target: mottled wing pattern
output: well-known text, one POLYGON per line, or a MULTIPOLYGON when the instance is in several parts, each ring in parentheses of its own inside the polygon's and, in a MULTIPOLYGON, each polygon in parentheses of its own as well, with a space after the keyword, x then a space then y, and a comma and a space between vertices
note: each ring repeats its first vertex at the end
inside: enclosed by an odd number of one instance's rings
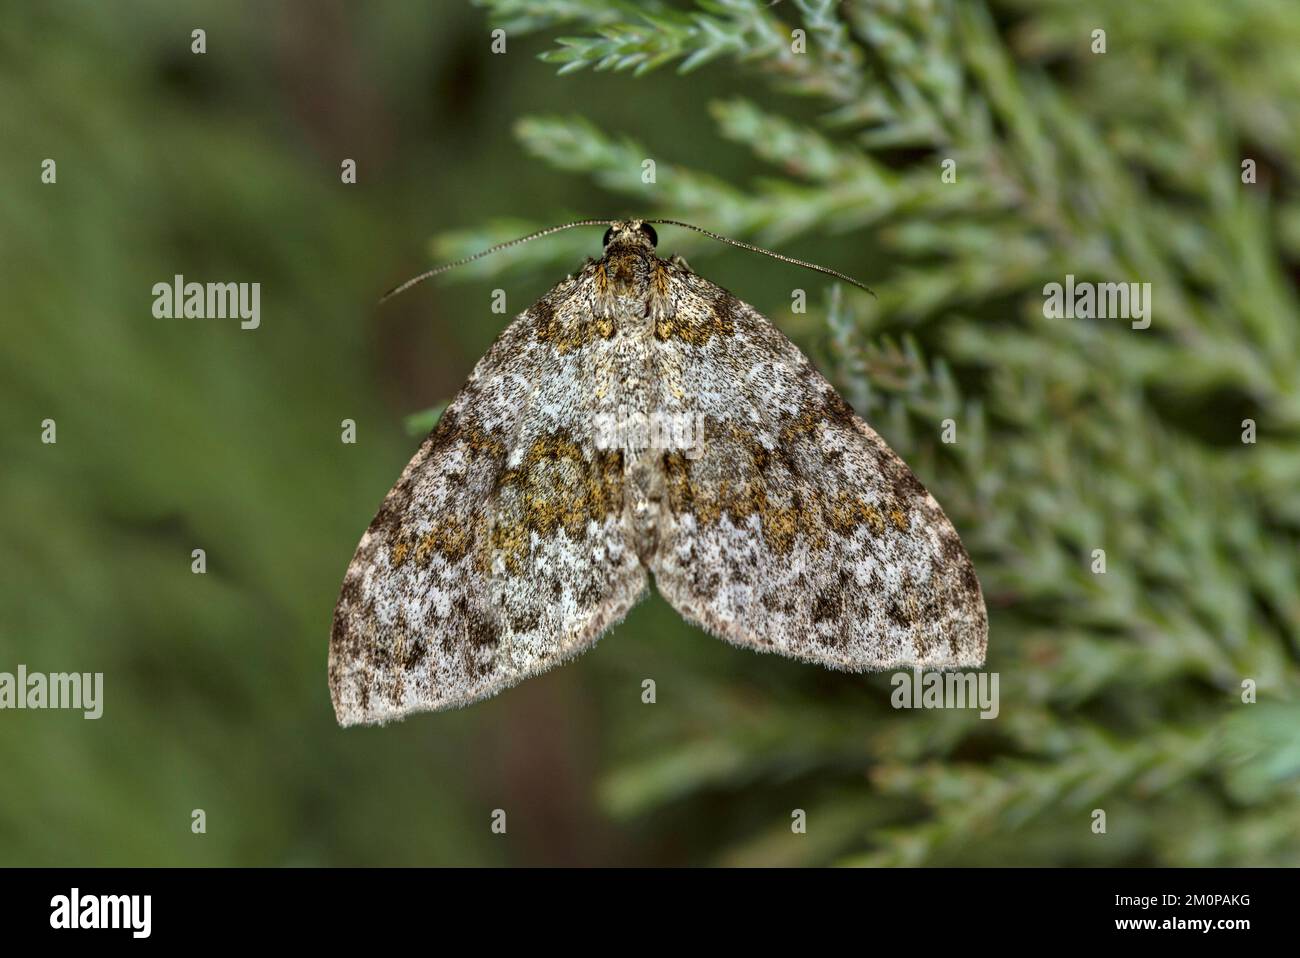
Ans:
POLYGON ((987 643, 987 619, 978 578, 952 524, 912 472, 850 408, 801 353, 773 324, 744 302, 679 266, 672 266, 667 292, 655 310, 656 363, 663 407, 703 416, 704 438, 698 455, 674 449, 663 454, 664 493, 655 552, 648 560, 658 589, 682 615, 730 642, 842 669, 876 670, 902 666, 949 667, 982 665, 987 643))
POLYGON ((384 500, 347 569, 334 616, 329 659, 330 693, 340 724, 384 723, 414 712, 468 704, 540 672, 588 648, 644 594, 647 577, 625 532, 622 452, 596 449, 592 436, 591 386, 613 371, 601 364, 601 324, 593 321, 590 279, 569 279, 524 313, 503 332, 384 500))

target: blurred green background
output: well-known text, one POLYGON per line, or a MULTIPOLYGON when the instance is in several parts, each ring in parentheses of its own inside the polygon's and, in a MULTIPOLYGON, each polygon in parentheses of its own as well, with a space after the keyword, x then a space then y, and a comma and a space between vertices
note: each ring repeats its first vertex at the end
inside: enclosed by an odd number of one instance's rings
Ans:
POLYGON ((955 864, 1295 864, 1300 851, 1297 555, 1300 407, 1295 291, 1300 27, 1285 4, 843 3, 598 4, 570 3, 40 3, 0 10, 0 670, 104 672, 104 714, 0 712, 0 865, 955 864), (667 228, 660 243, 782 324, 903 456, 949 511, 977 563, 992 615, 989 668, 1001 673, 1001 716, 891 710, 888 677, 840 675, 732 648, 689 627, 654 596, 580 660, 467 710, 345 732, 335 727, 324 674, 331 615, 342 573, 376 507, 418 444, 403 418, 450 398, 507 319, 490 311, 492 289, 505 288, 511 317, 599 248, 600 230, 571 231, 376 306, 378 293, 433 263, 571 216, 676 216, 843 270, 875 286, 879 300, 667 228), (1155 324, 1044 319, 1040 287, 1065 276, 1154 283, 1155 324), (261 282, 261 325, 153 318, 151 286, 180 272, 188 280, 261 282), (940 184, 942 158, 957 158, 958 184, 940 184), (1259 182, 1241 184, 1241 157, 1257 159, 1259 182), (640 183, 642 157, 657 159, 657 184, 640 183), (955 448, 938 442, 947 417, 959 423, 955 448), (494 808, 508 811, 508 835, 489 831, 494 808), (193 548, 207 550, 208 574, 190 573, 193 548), (808 290, 809 312, 791 312, 792 288, 808 290), (340 443, 340 420, 357 421, 357 444, 340 443), (1091 573, 1092 549, 1107 549, 1107 575, 1091 573), (1094 27, 1108 28, 1108 52, 1089 49, 1094 27), (1258 444, 1240 442, 1243 418, 1258 422, 1258 444), (492 27, 506 29, 507 52, 490 53, 492 27), (794 808, 808 811, 807 835, 790 832, 794 808), (57 445, 38 441, 45 418, 57 421, 57 445), (642 679, 657 680, 658 703, 641 703, 642 679), (206 30, 207 54, 190 53, 192 29, 206 30), (57 160, 57 184, 40 183, 44 158, 57 160), (358 183, 339 181, 344 158, 357 161, 358 183), (1258 683, 1258 704, 1241 703, 1242 680, 1258 683), (791 53, 792 29, 806 31, 808 53, 791 53), (1091 831, 1093 809, 1107 810, 1107 835, 1091 831), (207 834, 190 833, 195 808, 207 812, 207 834))

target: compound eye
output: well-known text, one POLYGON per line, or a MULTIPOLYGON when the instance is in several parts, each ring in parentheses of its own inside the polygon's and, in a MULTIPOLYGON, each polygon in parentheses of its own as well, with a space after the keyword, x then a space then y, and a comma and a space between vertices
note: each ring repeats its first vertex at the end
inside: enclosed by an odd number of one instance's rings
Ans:
POLYGON ((640 224, 640 229, 646 236, 653 247, 657 247, 657 234, 653 227, 645 223, 640 224))
POLYGON ((611 226, 604 235, 602 242, 602 246, 607 246, 612 238, 613 233, 613 229, 611 226))

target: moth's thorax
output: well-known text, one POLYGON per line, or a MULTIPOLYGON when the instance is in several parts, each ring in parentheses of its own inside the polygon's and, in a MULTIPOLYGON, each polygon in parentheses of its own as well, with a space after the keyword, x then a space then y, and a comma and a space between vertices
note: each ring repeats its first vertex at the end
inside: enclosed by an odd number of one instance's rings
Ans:
POLYGON ((616 295, 635 295, 649 292, 657 271, 663 270, 666 264, 658 258, 648 242, 639 242, 630 239, 626 241, 614 240, 606 247, 604 254, 595 264, 597 282, 598 286, 616 295))
POLYGON ((671 267, 668 262, 659 258, 648 242, 624 241, 616 239, 607 245, 603 256, 592 264, 593 305, 595 318, 612 324, 609 332, 627 335, 648 334, 652 331, 655 318, 661 313, 668 293, 671 267))

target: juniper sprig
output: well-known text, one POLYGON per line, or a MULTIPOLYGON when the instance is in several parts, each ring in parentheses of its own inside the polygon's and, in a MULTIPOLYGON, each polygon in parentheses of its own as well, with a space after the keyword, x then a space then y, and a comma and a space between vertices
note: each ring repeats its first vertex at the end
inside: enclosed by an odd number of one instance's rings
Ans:
MULTIPOLYGON (((747 147, 773 174, 741 185, 675 161, 673 144, 605 130, 582 116, 524 116, 515 131, 526 153, 634 202, 643 214, 679 217, 768 245, 834 236, 840 267, 866 275, 880 299, 836 289, 820 333, 785 313, 800 335, 811 334, 836 385, 935 490, 970 546, 990 603, 990 669, 1001 673, 1001 716, 890 710, 887 681, 782 671, 779 688, 752 666, 704 683, 666 655, 653 662, 660 687, 676 687, 672 706, 621 717, 601 795, 615 817, 671 819, 730 862, 1294 864, 1300 851, 1300 757, 1286 732, 1300 722, 1300 537, 1300 365, 1297 361, 1296 235, 1294 70, 1244 68, 1236 43, 1252 44, 1251 62, 1278 65, 1300 29, 1280 4, 1227 5, 1250 13, 1221 32, 1172 5, 1093 4, 1086 17, 1072 4, 711 0, 693 8, 483 0, 497 24, 554 37, 543 56, 580 89, 602 71, 691 70, 731 62, 753 91, 707 104, 719 138, 747 147), (1145 330, 1120 320, 1046 318, 1042 288, 1070 274, 1082 280, 1152 283, 1155 321, 1145 330), (815 123, 786 112, 762 87, 807 97, 821 112, 815 123), (808 841, 792 845, 780 808, 808 809, 808 841), (1106 809, 1108 834, 1093 834, 1089 814, 1106 809), (1098 25, 1110 30, 1103 55, 1089 46, 1098 25), (642 157, 657 159, 656 182, 641 180, 642 157), (1258 161, 1259 182, 1242 182, 1245 158, 1258 161), (1242 703, 1244 681, 1257 684, 1260 705, 1242 703), (1242 443, 1243 419, 1257 423, 1257 443, 1242 443), (957 443, 940 441, 942 420, 956 423, 957 443), (1106 573, 1093 572, 1094 549, 1105 550, 1106 573), (956 182, 943 182, 943 161, 955 161, 956 182)), ((555 268, 581 251, 560 243, 524 254, 555 268)), ((440 252, 455 255, 502 234, 444 236, 440 252)), ((689 257, 715 255, 684 236, 679 244, 689 257)), ((481 266, 487 276, 512 266, 500 261, 481 266)))

